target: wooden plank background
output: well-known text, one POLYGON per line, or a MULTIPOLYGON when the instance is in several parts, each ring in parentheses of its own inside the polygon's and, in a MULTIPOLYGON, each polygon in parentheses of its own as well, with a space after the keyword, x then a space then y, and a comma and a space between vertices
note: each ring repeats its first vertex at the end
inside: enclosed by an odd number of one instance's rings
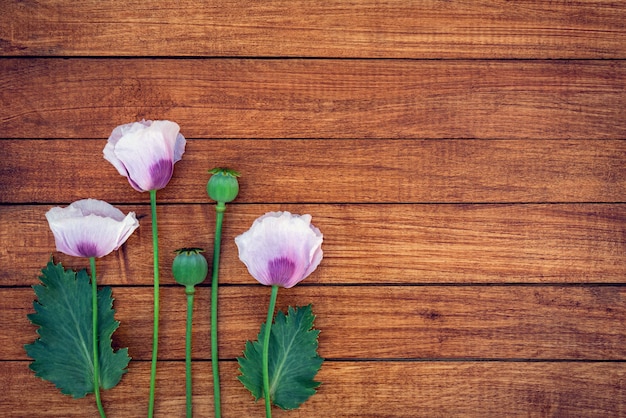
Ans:
MULTIPOLYGON (((152 299, 151 235, 148 196, 135 192, 101 155, 113 127, 143 118, 175 120, 188 140, 187 150, 168 187, 158 193, 162 256, 162 331, 156 416, 184 416, 184 292, 171 278, 172 250, 189 245, 213 248, 214 210, 204 191, 210 167, 227 166, 241 170, 241 193, 225 215, 220 297, 220 351, 224 417, 262 416, 263 409, 238 382, 236 358, 265 317, 270 292, 253 281, 237 258, 233 237, 248 229, 255 217, 274 209, 310 214, 325 236, 325 256, 319 269, 300 286, 279 292, 278 308, 313 303, 320 331, 320 354, 327 359, 318 376, 324 385, 299 411, 275 411, 276 417, 555 416, 626 416, 626 63, 626 2, 590 0, 571 2, 521 1, 361 0, 176 1, 0 1, 0 201, 0 416, 96 416, 93 396, 74 401, 32 374, 23 346, 37 337, 28 321, 39 271, 52 255, 67 266, 85 268, 83 261, 56 253, 44 215, 48 208, 88 197, 101 198, 138 214, 141 226, 121 250, 98 261, 100 283, 113 286, 119 328, 113 342, 129 349, 134 360, 119 386, 102 394, 109 417, 142 417, 147 411, 152 299)), ((208 285, 199 287, 194 329, 195 415, 212 415, 208 285)))

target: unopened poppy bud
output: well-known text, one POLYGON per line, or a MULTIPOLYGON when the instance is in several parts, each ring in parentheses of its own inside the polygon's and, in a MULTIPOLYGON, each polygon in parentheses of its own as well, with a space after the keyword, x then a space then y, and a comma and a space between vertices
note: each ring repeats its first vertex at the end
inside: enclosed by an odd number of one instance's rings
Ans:
POLYGON ((215 168, 209 171, 212 175, 207 184, 207 193, 211 199, 217 202, 227 203, 232 201, 237 197, 239 190, 239 186, 237 178, 241 175, 235 170, 219 168, 215 168))
POLYGON ((208 264, 206 258, 200 253, 204 250, 200 248, 182 248, 175 251, 178 255, 174 259, 172 267, 172 272, 176 282, 189 288, 194 286, 204 281, 208 273, 208 264))

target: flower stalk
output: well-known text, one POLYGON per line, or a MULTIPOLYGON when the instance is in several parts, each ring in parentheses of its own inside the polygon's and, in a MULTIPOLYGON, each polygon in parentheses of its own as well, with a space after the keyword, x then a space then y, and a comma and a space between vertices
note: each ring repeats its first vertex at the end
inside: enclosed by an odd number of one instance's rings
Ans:
POLYGON ((153 337, 151 365, 149 399, 148 417, 152 418, 154 414, 154 408, 156 381, 156 377, 158 353, 159 316, 160 305, 159 302, 159 262, 158 239, 158 230, 156 204, 156 190, 150 190, 151 213, 152 223, 153 253, 154 276, 153 287, 154 292, 153 301, 153 337))
POLYGON ((191 286, 186 287, 187 305, 186 339, 185 345, 186 361, 185 363, 186 367, 186 418, 192 418, 192 339, 193 309, 195 288, 191 286))
POLYGON ((218 347, 218 297, 219 275, 219 267, 223 218, 226 210, 226 203, 234 200, 238 194, 239 188, 237 178, 240 174, 234 170, 219 168, 215 168, 209 171, 212 175, 207 184, 207 192, 210 198, 217 202, 215 209, 216 211, 216 221, 214 241, 213 262, 211 300, 211 351, 214 391, 214 409, 216 418, 221 417, 221 406, 218 347))
POLYGON ((199 248, 183 248, 175 251, 178 255, 175 258, 172 267, 172 273, 177 283, 185 286, 185 292, 187 300, 187 311, 185 348, 186 360, 185 364, 186 368, 186 418, 192 418, 192 337, 193 309, 195 289, 195 285, 200 283, 205 280, 208 272, 208 263, 201 253, 203 250, 199 248))
POLYGON ((222 227, 224 212, 226 209, 224 202, 218 202, 216 206, 216 221, 214 245, 211 297, 211 352, 214 390, 214 400, 215 418, 221 417, 221 405, 218 348, 218 329, 217 325, 218 307, 219 264, 220 254, 222 227))
POLYGON ((266 416, 267 418, 271 418, 271 397, 269 373, 269 347, 271 330, 277 297, 279 286, 277 285, 272 285, 269 307, 268 308, 267 319, 265 325, 265 331, 263 345, 262 363, 263 383, 265 404, 266 416))
POLYGON ((93 354, 94 380, 94 393, 98 410, 100 414, 101 418, 107 418, 101 401, 100 392, 100 376, 99 353, 98 326, 98 310, 97 293, 96 270, 95 257, 89 257, 91 273, 92 293, 92 337, 93 343, 92 350, 93 354))
POLYGON ((172 177, 175 163, 181 160, 187 141, 181 133, 178 123, 166 120, 141 120, 143 121, 116 126, 111 133, 103 150, 104 158, 112 164, 122 176, 126 177, 130 185, 139 192, 149 192, 151 205, 154 266, 154 311, 152 357, 150 376, 150 389, 149 396, 148 417, 152 418, 154 413, 154 405, 158 351, 159 311, 159 280, 158 233, 156 211, 156 191, 166 187, 172 177))

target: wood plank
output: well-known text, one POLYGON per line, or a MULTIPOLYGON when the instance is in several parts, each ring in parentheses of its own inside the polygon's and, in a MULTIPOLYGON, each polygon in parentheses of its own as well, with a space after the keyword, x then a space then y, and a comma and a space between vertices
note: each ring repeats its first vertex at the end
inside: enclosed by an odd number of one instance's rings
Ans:
POLYGON ((604 1, 548 2, 537 0, 510 2, 501 0, 475 1, 456 1, 452 4, 434 0, 417 1, 393 0, 326 1, 278 0, 260 2, 230 1, 226 2, 208 1, 200 5, 190 0, 178 0, 175 8, 161 2, 110 2, 104 7, 100 2, 85 0, 70 3, 60 0, 50 0, 43 2, 3 2, 4 16, 0 21, 0 51, 3 55, 86 56, 100 55, 111 56, 285 56, 402 58, 626 58, 626 32, 622 23, 626 20, 626 7, 623 3, 604 1))
MULTIPOLYGON (((626 191, 626 140, 590 140, 586 141, 552 140, 539 141, 491 140, 320 140, 189 140, 183 159, 176 165, 173 180, 158 196, 160 203, 206 203, 207 170, 217 166, 236 168, 242 173, 240 194, 237 203, 286 203, 290 202, 329 203, 487 203, 622 202, 626 191)), ((0 144, 5 155, 11 155, 0 164, 0 203, 41 203, 68 202, 90 196, 113 202, 146 203, 149 195, 137 193, 101 154, 106 140, 2 140, 0 144)))
POLYGON ((0 61, 0 138, 106 138, 116 125, 140 119, 170 119, 180 123, 184 135, 190 138, 491 138, 497 139, 530 138, 622 139, 626 137, 626 61, 463 61, 369 60, 133 59, 4 59, 0 61))
MULTIPOLYGON (((307 204, 255 205, 239 204, 230 206, 226 214, 222 237, 221 282, 231 284, 254 283, 238 258, 234 238, 249 228, 255 218, 270 210, 288 210, 294 213, 311 213, 314 223, 325 234, 323 262, 314 275, 306 281, 313 284, 465 283, 623 283, 626 272, 626 204, 494 205, 315 205, 307 204)), ((3 267, 0 271, 0 283, 6 286, 35 285, 40 270, 52 254, 67 267, 79 269, 87 266, 86 261, 54 252, 54 239, 45 219, 45 213, 51 206, 0 206, 0 253, 3 267)), ((170 268, 176 248, 195 246, 207 249, 209 260, 213 242, 215 212, 213 205, 160 205, 159 214, 162 284, 174 284, 170 268)), ((121 250, 97 261, 100 284, 148 285, 152 283, 151 223, 148 206, 121 205, 123 212, 134 211, 140 219, 140 227, 121 250)))
MULTIPOLYGON (((297 411, 272 410, 275 417, 311 416, 356 417, 413 417, 458 416, 470 417, 501 416, 505 410, 507 416, 576 416, 595 417, 622 416, 625 412, 622 400, 625 394, 623 382, 626 377, 626 363, 604 363, 552 362, 542 363, 476 362, 326 362, 316 377, 323 382, 318 392, 297 411)), ((60 394, 52 385, 37 378, 28 370, 25 362, 4 362, 3 367, 6 372, 0 375, 0 384, 6 391, 0 402, 0 410, 10 417, 30 416, 36 411, 37 416, 81 417, 98 415, 92 396, 76 400, 60 394), (29 393, 29 402, 23 402, 23 393, 29 393)), ((147 410, 149 363, 133 362, 128 373, 116 388, 102 393, 103 402, 109 417, 144 416, 147 410)), ((180 362, 162 362, 159 367, 155 416, 182 417, 185 409, 184 364, 180 362)), ((263 402, 255 403, 247 390, 235 379, 238 374, 236 362, 224 362, 220 365, 222 394, 222 411, 225 416, 263 416, 263 402)), ((200 416, 211 416, 213 412, 211 373, 209 363, 194 363, 194 413, 200 416)))
MULTIPOLYGON (((623 360, 626 356, 626 348, 623 343, 626 333, 622 325, 626 309, 626 288, 619 286, 586 286, 582 287, 542 286, 375 286, 301 286, 279 292, 277 309, 285 310, 290 306, 313 304, 317 329, 321 329, 319 353, 322 357, 332 359, 532 359, 623 360)), ((255 340, 267 313, 269 289, 261 286, 228 286, 220 288, 220 358, 233 359, 241 355, 246 340, 255 340)), ((114 287, 113 294, 120 327, 114 336, 116 345, 129 348, 130 356, 137 360, 149 360, 151 353, 152 317, 152 289, 148 287, 114 287)), ((0 337, 0 360, 27 359, 22 347, 36 339, 35 327, 29 324, 26 314, 32 312, 33 290, 25 288, 0 288, 4 320, 0 337)), ((166 287, 161 289, 161 340, 159 354, 162 359, 184 359, 184 342, 186 302, 183 287, 166 287)), ((209 325, 209 287, 202 287, 197 292, 196 314, 194 318, 194 358, 206 359, 210 356, 209 325)))
MULTIPOLYGON (((36 328, 29 323, 38 271, 52 255, 69 266, 84 267, 87 261, 57 254, 43 214, 52 206, 87 197, 103 198, 139 214, 142 226, 119 252, 98 261, 100 284, 112 284, 120 327, 114 344, 129 347, 134 360, 120 387, 103 394, 109 417, 146 416, 152 319, 152 272, 150 222, 147 194, 136 193, 102 156, 105 139, 115 125, 143 118, 176 120, 190 143, 170 185, 159 193, 162 259, 162 323, 157 416, 184 416, 184 291, 171 278, 172 249, 186 245, 213 246, 214 208, 205 195, 206 170, 220 164, 243 171, 241 195, 226 213, 220 292, 220 350, 225 416, 262 416, 263 403, 255 403, 237 380, 236 361, 247 339, 254 339, 265 316, 270 291, 254 282, 238 259, 233 238, 269 209, 311 214, 325 235, 325 260, 304 284, 279 293, 278 308, 313 303, 324 365, 318 377, 325 383, 301 411, 275 411, 275 416, 411 416, 625 416, 626 231, 626 3, 595 0, 564 2, 487 0, 483 1, 329 0, 206 1, 99 3, 93 0, 0 1, 0 148, 5 156, 0 164, 0 351, 0 416, 96 416, 93 397, 74 401, 32 375, 23 345, 36 339, 36 328)), ((198 288, 194 342, 196 416, 212 415, 208 283, 198 288)))

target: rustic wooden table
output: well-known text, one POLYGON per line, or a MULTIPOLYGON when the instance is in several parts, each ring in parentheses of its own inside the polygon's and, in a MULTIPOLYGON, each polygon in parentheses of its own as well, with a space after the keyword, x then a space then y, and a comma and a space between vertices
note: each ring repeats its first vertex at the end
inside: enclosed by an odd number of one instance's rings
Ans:
MULTIPOLYGON (((51 207, 91 196, 137 212, 141 226, 121 250, 98 261, 100 284, 112 286, 120 325, 113 342, 129 349, 133 361, 119 386, 101 394, 110 418, 146 416, 152 315, 152 259, 148 195, 135 192, 101 155, 113 127, 144 118, 175 120, 188 140, 187 150, 167 188, 158 193, 162 260, 162 321, 156 416, 184 416, 184 292, 171 278, 172 250, 184 246, 213 247, 214 210, 204 191, 210 167, 225 166, 242 171, 240 196, 226 212, 220 294, 220 357, 224 417, 263 416, 263 409, 237 381, 237 357, 265 317, 270 292, 253 281, 238 259, 233 238, 247 229, 257 216, 275 209, 310 214, 325 236, 323 264, 304 284, 279 294, 278 308, 313 303, 324 364, 318 376, 324 385, 299 411, 275 411, 275 417, 626 416, 626 393, 626 2, 475 1, 404 0, 128 1, 0 0, 0 267, 0 416, 97 416, 93 396, 75 401, 33 375, 23 346, 36 338, 36 329, 27 319, 35 295, 31 288, 51 254, 68 267, 85 268, 84 261, 57 253, 44 214, 51 207)), ((199 288, 194 332, 195 415, 208 418, 213 413, 209 331, 209 286, 199 288)))

